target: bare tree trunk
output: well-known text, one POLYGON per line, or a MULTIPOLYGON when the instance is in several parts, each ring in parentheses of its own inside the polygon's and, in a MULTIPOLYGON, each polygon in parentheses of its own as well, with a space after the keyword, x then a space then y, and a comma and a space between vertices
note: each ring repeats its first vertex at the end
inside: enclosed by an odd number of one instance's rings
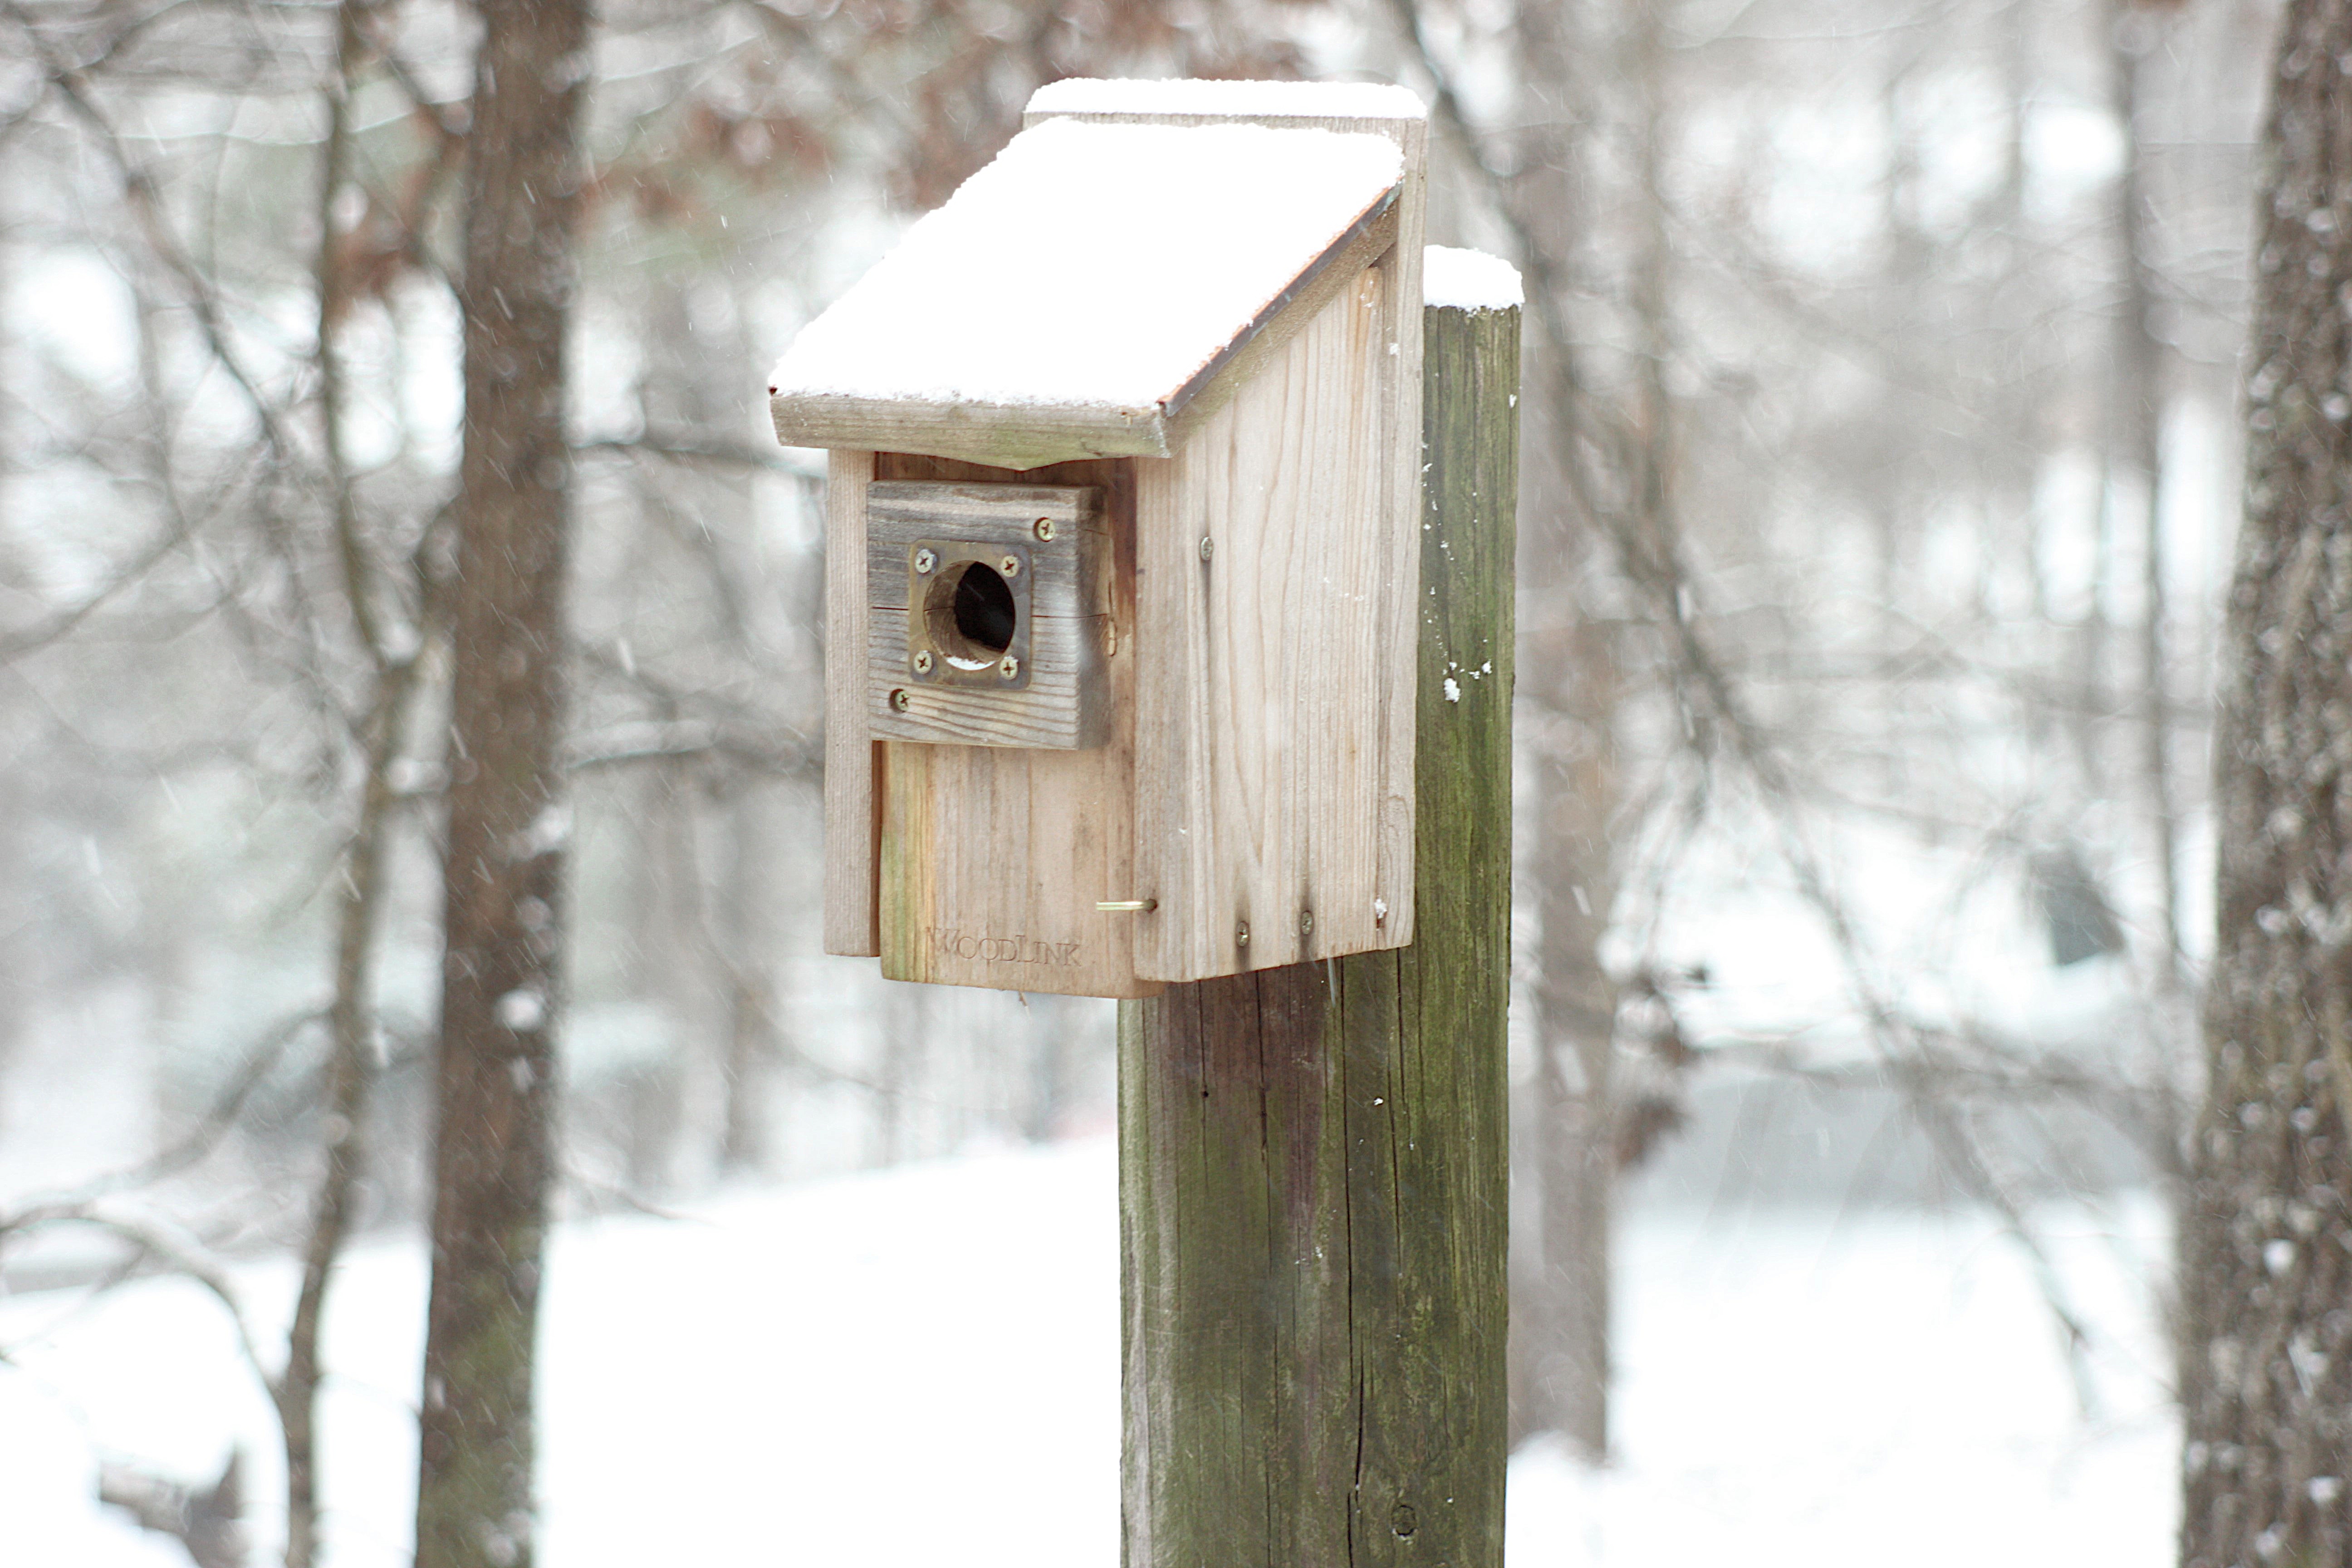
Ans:
POLYGON ((2344 1245, 2352 1211, 2352 978, 2344 941, 2352 925, 2352 808, 2343 780, 2352 746, 2352 352, 2339 303, 2352 289, 2352 214, 2341 204, 2352 174, 2352 101, 2337 62, 2352 56, 2352 0, 2292 0, 2286 8, 2265 140, 2248 424, 2247 508, 2236 555, 2215 752, 2219 844, 2217 942, 2204 1016, 2208 1082, 2181 1233, 2179 1377, 2186 1410, 2180 1560, 2185 1568, 2352 1562, 2352 1255, 2344 1245))
POLYGON ((565 693, 565 585, 572 468, 564 426, 567 331, 575 277, 573 233, 579 204, 578 121, 590 65, 586 0, 479 0, 485 30, 478 58, 465 210, 465 431, 457 503, 458 564, 453 643, 453 709, 433 1251, 420 1438, 415 1568, 529 1568, 533 1554, 533 1377, 547 1206, 553 1176, 562 885, 569 824, 561 753, 565 693))

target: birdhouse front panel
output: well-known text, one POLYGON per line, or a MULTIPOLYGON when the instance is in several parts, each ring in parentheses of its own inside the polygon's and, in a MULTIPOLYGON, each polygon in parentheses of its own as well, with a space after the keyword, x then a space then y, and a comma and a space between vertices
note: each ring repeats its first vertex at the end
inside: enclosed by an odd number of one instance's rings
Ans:
POLYGON ((1029 129, 796 342, 771 386, 780 437, 835 448, 827 516, 827 949, 879 955, 892 978, 1118 996, 1246 970, 1404 944, 1412 936, 1423 112, 1402 89, 1286 84, 1062 84, 1033 100, 1029 129), (1040 249, 1034 215, 1076 203, 1089 221, 1040 249))
POLYGON ((875 950, 888 978, 1064 994, 1139 997, 1159 990, 1135 966, 1136 911, 1099 908, 1129 898, 1135 876, 1134 482, 1131 464, 1118 460, 1070 463, 1023 474, 919 455, 883 453, 872 457, 873 490, 901 497, 944 489, 984 517, 995 494, 1009 515, 1039 513, 1043 498, 1058 492, 1085 521, 1077 538, 1099 564, 1090 584, 1101 614, 1087 618, 1095 661, 1088 671, 1100 726, 1085 747, 889 741, 874 748, 877 757, 875 950))

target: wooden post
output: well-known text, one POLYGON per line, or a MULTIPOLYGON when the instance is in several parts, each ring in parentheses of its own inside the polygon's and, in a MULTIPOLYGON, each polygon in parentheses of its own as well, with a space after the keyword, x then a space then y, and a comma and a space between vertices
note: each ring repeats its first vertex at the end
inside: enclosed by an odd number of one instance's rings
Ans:
POLYGON ((1415 942, 1408 947, 1180 985, 1120 1007, 1120 1160, 1125 1385, 1125 1568, 1333 1568, 1369 1564, 1499 1568, 1503 1553, 1507 1203, 1506 1028, 1509 952, 1511 713, 1519 310, 1424 310, 1424 506, 1419 656, 1415 942))

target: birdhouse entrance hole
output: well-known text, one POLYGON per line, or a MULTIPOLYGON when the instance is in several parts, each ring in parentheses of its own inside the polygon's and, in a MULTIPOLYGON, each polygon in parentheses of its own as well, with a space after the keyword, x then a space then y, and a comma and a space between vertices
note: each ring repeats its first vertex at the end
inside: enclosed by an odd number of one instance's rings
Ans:
POLYGON ((1001 572, 985 562, 971 561, 944 571, 928 590, 923 613, 932 640, 953 667, 975 671, 997 667, 1013 643, 1019 617, 1015 596, 1001 572))
POLYGON ((1035 595, 1037 577, 1034 545, 934 536, 914 540, 905 550, 905 647, 900 677, 923 687, 1008 691, 1029 689, 1037 629, 1035 595))

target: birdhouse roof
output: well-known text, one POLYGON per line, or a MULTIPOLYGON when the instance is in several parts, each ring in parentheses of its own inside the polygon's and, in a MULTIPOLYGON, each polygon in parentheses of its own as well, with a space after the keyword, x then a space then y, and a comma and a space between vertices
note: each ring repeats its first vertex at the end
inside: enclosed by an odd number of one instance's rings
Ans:
MULTIPOLYGON (((1032 108, 1062 116, 1034 121, 799 335, 770 378, 778 434, 787 444, 933 452, 1020 468, 1087 456, 1167 455, 1181 439, 1184 411, 1222 379, 1248 374, 1246 346, 1293 307, 1317 301, 1392 244, 1402 153, 1390 134, 1284 122, 1316 116, 1403 117, 1387 98, 1318 101, 1312 84, 1081 83, 1045 89, 1032 108), (1118 89, 1152 87, 1140 112, 1191 119, 1178 125, 1122 120, 1105 103, 1138 101, 1118 89), (1215 88, 1231 107, 1171 89, 1215 88)), ((1343 87, 1339 93, 1396 95, 1420 108, 1402 89, 1343 87)))

